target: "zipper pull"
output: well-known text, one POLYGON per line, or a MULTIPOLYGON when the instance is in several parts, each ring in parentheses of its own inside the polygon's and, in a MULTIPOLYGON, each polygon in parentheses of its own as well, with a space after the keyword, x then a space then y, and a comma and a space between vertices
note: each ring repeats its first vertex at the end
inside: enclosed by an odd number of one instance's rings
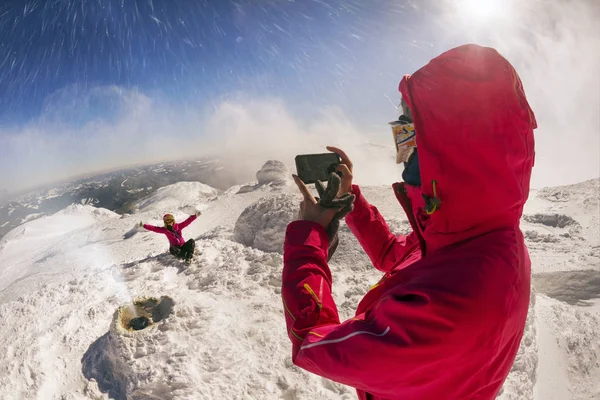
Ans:
POLYGON ((303 286, 315 300, 316 301, 319 308, 322 309, 322 303, 320 299, 319 298, 308 284, 309 283, 305 283, 303 286))
POLYGON ((433 197, 430 197, 423 194, 423 196, 425 203, 425 212, 429 215, 433 214, 435 211, 439 210, 439 209, 441 205, 441 200, 437 195, 437 181, 433 180, 432 182, 433 190, 433 197))

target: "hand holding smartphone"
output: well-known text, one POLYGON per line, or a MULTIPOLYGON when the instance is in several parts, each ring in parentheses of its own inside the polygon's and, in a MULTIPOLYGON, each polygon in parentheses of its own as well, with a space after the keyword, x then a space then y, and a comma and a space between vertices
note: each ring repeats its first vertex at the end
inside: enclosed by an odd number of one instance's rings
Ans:
POLYGON ((337 172, 341 177, 341 174, 336 170, 341 161, 339 157, 336 153, 325 153, 321 154, 314 154, 300 155, 296 156, 295 160, 298 177, 306 184, 314 183, 317 181, 327 181, 331 172, 337 172))

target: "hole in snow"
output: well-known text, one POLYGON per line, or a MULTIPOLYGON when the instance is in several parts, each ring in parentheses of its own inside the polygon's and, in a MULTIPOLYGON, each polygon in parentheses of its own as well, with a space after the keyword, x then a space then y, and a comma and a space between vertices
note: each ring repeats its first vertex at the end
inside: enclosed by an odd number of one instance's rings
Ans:
POLYGON ((572 227, 577 229, 581 227, 579 223, 575 220, 569 216, 562 214, 536 214, 532 215, 524 215, 523 218, 526 221, 533 224, 539 224, 551 227, 558 228, 567 228, 572 227))
POLYGON ((150 324, 150 320, 146 316, 142 316, 140 317, 136 317, 130 320, 130 324, 129 325, 131 329, 136 330, 141 330, 145 328, 150 324))
POLYGON ((154 297, 142 297, 134 299, 132 304, 121 306, 118 311, 119 322, 122 328, 127 331, 135 331, 142 330, 168 317, 171 313, 174 302, 169 296, 163 296, 159 299, 154 297))

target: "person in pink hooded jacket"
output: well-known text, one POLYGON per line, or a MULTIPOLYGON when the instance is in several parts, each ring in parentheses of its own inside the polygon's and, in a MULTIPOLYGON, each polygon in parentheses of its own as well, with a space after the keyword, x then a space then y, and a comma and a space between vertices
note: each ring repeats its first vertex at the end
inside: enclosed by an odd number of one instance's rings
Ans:
POLYGON ((163 219, 164 227, 161 227, 147 224, 139 223, 139 226, 145 229, 156 233, 160 233, 166 235, 169 241, 170 246, 169 250, 171 254, 179 258, 183 258, 187 261, 191 260, 193 256, 195 248, 195 243, 194 239, 190 239, 187 241, 183 238, 182 231, 185 228, 195 220, 201 213, 197 212, 189 217, 181 223, 176 223, 174 216, 171 214, 164 214, 163 219))
POLYGON ((528 194, 534 158, 535 117, 527 102, 520 79, 511 64, 493 49, 472 45, 465 45, 443 53, 412 75, 403 77, 399 86, 405 114, 392 124, 398 162, 404 162, 403 182, 394 184, 393 190, 413 229, 407 236, 393 234, 377 209, 366 200, 358 186, 352 184, 352 163, 344 152, 336 148, 327 148, 341 156, 342 185, 338 194, 349 192, 355 197, 354 208, 346 217, 347 224, 374 265, 383 275, 358 304, 354 319, 340 321, 332 293, 332 276, 327 263, 328 241, 326 230, 338 210, 322 208, 301 180, 293 176, 305 199, 301 204, 300 219, 289 224, 285 236, 282 282, 283 307, 294 364, 315 374, 356 388, 359 399, 467 399, 488 400, 496 397, 513 364, 523 334, 530 298, 530 261, 519 223, 528 194))

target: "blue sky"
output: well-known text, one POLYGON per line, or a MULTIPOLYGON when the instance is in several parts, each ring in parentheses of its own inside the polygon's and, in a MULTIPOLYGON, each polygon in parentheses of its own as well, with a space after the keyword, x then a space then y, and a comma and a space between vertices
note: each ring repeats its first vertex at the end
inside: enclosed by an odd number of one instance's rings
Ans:
MULTIPOLYGON (((377 110, 385 94, 395 95, 395 85, 402 73, 414 70, 437 52, 427 29, 419 29, 421 13, 408 3, 381 0, 361 1, 306 1, 273 0, 269 1, 95 0, 69 1, 22 1, 8 0, 0 6, 1 65, 0 70, 0 117, 3 125, 23 124, 42 113, 49 97, 65 87, 77 85, 79 90, 100 85, 116 85, 161 94, 175 101, 203 102, 240 92, 250 95, 270 95, 296 102, 340 104, 344 109, 377 110), (393 60, 380 53, 388 44, 381 42, 390 28, 405 36, 394 45, 397 56, 393 60), (373 65, 372 58, 383 58, 385 62, 373 65), (412 41, 426 44, 416 47, 412 41), (354 95, 363 92, 367 97, 354 95)), ((393 109, 385 107, 387 115, 393 109)), ((72 116, 77 122, 82 116, 72 116)))
MULTIPOLYGON (((239 118, 240 108, 227 106, 258 102, 268 109, 279 103, 290 121, 261 125, 261 130, 277 130, 280 124, 309 129, 322 118, 323 110, 334 108, 336 117, 350 123, 353 130, 365 136, 388 137, 387 122, 397 116, 393 106, 399 101, 396 85, 403 74, 412 72, 452 46, 472 42, 496 47, 516 66, 542 127, 548 129, 538 142, 543 173, 538 174, 538 185, 558 184, 599 175, 597 156, 589 148, 596 145, 594 107, 600 104, 593 87, 599 80, 593 71, 600 63, 593 50, 598 43, 593 15, 598 9, 591 0, 564 8, 559 1, 444 0, 440 1, 334 0, 4 0, 0 5, 0 186, 13 190, 72 175, 167 157, 159 144, 184 147, 192 142, 200 146, 209 126, 215 129, 213 116, 227 110, 238 110, 224 119, 239 118), (557 115, 558 105, 547 100, 559 91, 569 98, 573 110, 588 110, 590 114, 577 122, 578 133, 571 136, 576 148, 586 153, 587 164, 560 170, 553 161, 561 152, 555 141, 565 124, 557 115), (574 82, 566 90, 559 80, 568 74, 574 82)), ((237 134, 223 130, 221 137, 237 134)), ((572 155, 574 164, 583 157, 572 155)), ((177 154, 194 156, 192 151, 177 154)))

